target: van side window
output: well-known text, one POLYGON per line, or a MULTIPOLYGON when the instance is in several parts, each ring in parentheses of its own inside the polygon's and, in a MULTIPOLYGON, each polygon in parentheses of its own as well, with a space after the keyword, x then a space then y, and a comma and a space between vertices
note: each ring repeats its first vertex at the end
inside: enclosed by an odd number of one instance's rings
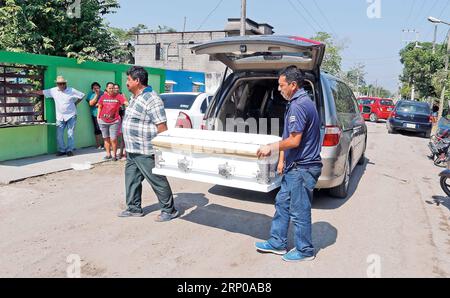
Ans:
POLYGON ((356 103, 354 101, 354 97, 351 89, 347 87, 344 83, 334 80, 330 79, 329 83, 335 103, 337 117, 341 124, 344 130, 352 129, 352 121, 355 117, 359 108, 356 107, 356 103))
POLYGON ((344 83, 332 80, 330 80, 330 86, 335 100, 336 110, 337 113, 356 113, 355 105, 353 101, 353 95, 351 91, 344 83))
POLYGON ((201 108, 201 113, 205 114, 203 113, 205 113, 208 106, 208 97, 203 100, 200 110, 201 108))
POLYGON ((351 113, 359 113, 359 109, 358 104, 353 92, 347 85, 343 84, 345 89, 347 89, 348 99, 350 101, 349 104, 353 106, 353 112, 351 113))

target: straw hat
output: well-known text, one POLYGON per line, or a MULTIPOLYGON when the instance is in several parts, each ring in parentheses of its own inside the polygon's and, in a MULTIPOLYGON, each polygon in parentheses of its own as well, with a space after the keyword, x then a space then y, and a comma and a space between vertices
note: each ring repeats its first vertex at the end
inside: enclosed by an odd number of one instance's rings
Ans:
POLYGON ((57 76, 57 78, 55 82, 58 83, 67 83, 67 79, 66 81, 63 76, 57 76))

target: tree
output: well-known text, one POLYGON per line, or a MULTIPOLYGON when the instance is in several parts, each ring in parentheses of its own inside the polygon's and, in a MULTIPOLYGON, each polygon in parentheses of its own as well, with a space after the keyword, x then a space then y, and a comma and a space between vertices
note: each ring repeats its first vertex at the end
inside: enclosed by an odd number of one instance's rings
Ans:
POLYGON ((311 39, 319 41, 326 44, 326 49, 323 62, 322 63, 322 69, 327 71, 333 75, 338 75, 341 71, 341 66, 342 58, 340 53, 344 47, 340 45, 338 45, 331 35, 325 32, 319 32, 315 35, 311 39))
POLYGON ((357 93, 361 93, 362 88, 366 85, 365 76, 366 74, 365 69, 365 65, 361 63, 357 63, 359 64, 354 65, 350 70, 341 74, 341 78, 351 87, 353 91, 357 93))
POLYGON ((39 54, 73 57, 80 61, 91 60, 112 61, 122 54, 115 37, 108 29, 102 17, 107 14, 114 13, 119 6, 118 0, 80 0, 80 6, 76 8, 77 1, 73 0, 4 0, 4 5, 0 7, 0 49, 11 51, 21 51, 39 54), (72 14, 74 9, 76 13, 72 14))
POLYGON ((360 88, 360 93, 369 96, 384 98, 391 98, 393 95, 390 91, 380 86, 374 86, 373 84, 369 84, 360 88))
POLYGON ((435 97, 440 96, 436 89, 437 85, 433 85, 433 78, 438 71, 444 67, 444 56, 445 50, 443 45, 436 45, 436 51, 433 55, 432 47, 432 43, 426 42, 428 43, 411 43, 400 51, 401 62, 404 66, 403 73, 399 79, 403 82, 402 93, 402 97, 410 97, 410 95, 405 92, 411 91, 413 84, 418 93, 421 98, 435 97), (406 89, 405 85, 409 86, 406 89))

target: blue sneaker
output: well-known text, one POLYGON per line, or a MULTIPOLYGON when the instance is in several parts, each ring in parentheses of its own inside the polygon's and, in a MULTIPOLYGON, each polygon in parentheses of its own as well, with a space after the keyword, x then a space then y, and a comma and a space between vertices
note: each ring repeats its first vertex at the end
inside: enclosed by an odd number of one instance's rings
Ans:
POLYGON ((295 248, 291 250, 282 257, 283 260, 287 262, 296 262, 307 261, 311 261, 315 259, 315 255, 311 256, 304 256, 295 248))
POLYGON ((264 242, 256 242, 255 245, 256 249, 260 252, 271 253, 279 255, 283 255, 287 253, 287 250, 285 249, 277 249, 275 248, 270 244, 266 241, 264 242))
POLYGON ((162 211, 157 217, 155 220, 157 222, 166 222, 174 219, 178 217, 179 215, 179 211, 175 210, 171 213, 172 214, 162 211))

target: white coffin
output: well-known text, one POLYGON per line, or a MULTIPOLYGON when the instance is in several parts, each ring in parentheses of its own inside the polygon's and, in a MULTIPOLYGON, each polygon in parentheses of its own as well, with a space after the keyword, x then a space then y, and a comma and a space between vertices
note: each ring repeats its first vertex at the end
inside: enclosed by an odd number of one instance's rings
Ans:
POLYGON ((270 158, 258 159, 256 155, 259 146, 277 142, 282 139, 276 136, 239 133, 190 129, 174 128, 160 134, 151 141, 155 150, 155 163, 154 174, 232 187, 262 192, 269 192, 280 186, 281 177, 276 174, 278 159, 278 154, 274 153, 270 158))

